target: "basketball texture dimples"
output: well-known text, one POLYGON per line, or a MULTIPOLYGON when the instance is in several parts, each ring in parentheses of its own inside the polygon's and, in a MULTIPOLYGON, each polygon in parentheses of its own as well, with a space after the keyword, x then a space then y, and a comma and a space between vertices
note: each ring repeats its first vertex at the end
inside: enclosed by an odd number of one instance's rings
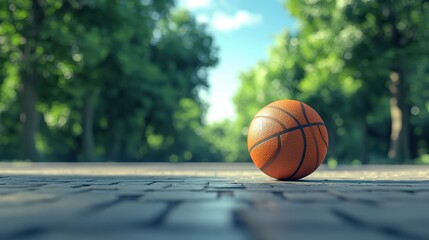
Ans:
POLYGON ((249 127, 247 142, 250 155, 252 160, 257 167, 266 174, 274 178, 281 180, 296 180, 307 176, 316 170, 323 161, 326 155, 328 146, 328 135, 326 127, 323 121, 317 112, 312 108, 304 103, 294 100, 280 100, 269 104, 260 110, 253 119, 249 127))

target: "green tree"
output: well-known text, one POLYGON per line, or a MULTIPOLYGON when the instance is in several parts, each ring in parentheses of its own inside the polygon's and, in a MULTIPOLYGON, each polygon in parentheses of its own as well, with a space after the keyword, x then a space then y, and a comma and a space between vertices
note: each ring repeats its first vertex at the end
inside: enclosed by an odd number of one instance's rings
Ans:
POLYGON ((242 84, 235 98, 235 103, 238 110, 238 122, 240 127, 248 126, 252 117, 262 106, 274 100, 284 98, 294 98, 310 104, 322 115, 328 127, 330 139, 330 156, 347 161, 358 159, 364 163, 369 163, 371 155, 387 152, 389 144, 383 144, 391 131, 389 157, 397 162, 409 159, 409 140, 412 136, 409 132, 410 109, 414 105, 414 114, 419 104, 426 103, 424 92, 415 87, 421 85, 426 65, 424 64, 428 48, 427 43, 427 3, 423 1, 312 1, 289 0, 287 4, 288 9, 300 22, 300 29, 296 35, 290 36, 286 34, 280 35, 272 50, 268 61, 261 63, 241 76, 242 84), (386 127, 391 119, 392 125, 391 130, 386 127))
MULTIPOLYGON (((349 75, 359 81, 360 86, 352 99, 352 106, 360 109, 359 126, 361 126, 361 138, 363 147, 367 141, 368 116, 374 113, 377 104, 384 102, 379 100, 390 96, 391 129, 389 157, 397 162, 403 162, 410 159, 409 141, 410 97, 410 86, 414 84, 411 80, 414 71, 421 61, 426 58, 428 47, 426 39, 427 35, 428 3, 424 1, 354 1, 350 2, 328 1, 293 1, 288 1, 288 7, 296 17, 302 21, 302 31, 307 34, 307 39, 319 36, 321 41, 317 53, 325 52, 318 57, 323 60, 330 56, 324 51, 328 49, 337 48, 332 54, 340 58, 344 66, 342 70, 347 70, 349 75), (346 42, 341 39, 348 39, 346 42)), ((364 162, 368 161, 365 156, 366 151, 364 146, 362 151, 364 162)))
MULTIPOLYGON (((397 162, 404 162, 410 159, 410 121, 411 100, 410 92, 411 86, 415 84, 412 77, 418 65, 425 59, 429 51, 429 45, 427 41, 428 35, 429 5, 427 1, 413 0, 415 1, 376 1, 372 2, 354 1, 344 7, 345 18, 349 23, 358 27, 362 32, 362 39, 354 48, 352 53, 354 58, 359 60, 360 64, 352 62, 353 66, 361 71, 365 70, 374 73, 372 77, 363 78, 364 81, 374 83, 374 77, 382 75, 382 83, 387 83, 390 94, 391 132, 390 141, 389 158, 397 162)), ((415 90, 415 95, 421 92, 415 90)))
MULTIPOLYGON (((33 159, 38 159, 35 140, 35 135, 38 129, 39 116, 36 107, 37 97, 37 89, 40 77, 38 70, 38 63, 37 59, 42 55, 44 48, 43 40, 41 37, 44 30, 44 24, 46 17, 44 6, 44 2, 33 0, 31 1, 2 1, 0 4, 0 21, 2 24, 2 37, 3 47, 2 52, 9 59, 18 66, 19 86, 19 100, 21 104, 21 120, 23 124, 21 140, 22 144, 24 158, 33 159)), ((6 64, 1 66, 5 70, 6 64)))
POLYGON ((223 152, 228 153, 227 158, 230 162, 234 158, 238 161, 249 160, 246 143, 247 129, 254 115, 264 106, 273 101, 281 99, 296 98, 299 91, 299 84, 304 72, 299 59, 299 53, 298 39, 287 32, 284 32, 277 37, 275 44, 270 51, 270 56, 267 61, 258 63, 255 67, 241 74, 240 77, 241 85, 234 97, 234 103, 236 107, 237 117, 236 121, 232 123, 211 126, 216 133, 221 136, 222 130, 218 128, 224 125, 230 129, 223 131, 234 136, 225 136, 221 139, 227 143, 221 148, 223 152))
POLYGON ((154 99, 155 105, 153 111, 156 112, 161 108, 165 110, 165 115, 161 116, 154 114, 149 115, 148 122, 155 122, 159 123, 152 129, 157 133, 162 134, 171 139, 175 138, 174 142, 167 144, 165 152, 171 152, 182 160, 193 160, 198 159, 196 154, 191 158, 183 156, 179 151, 187 151, 189 154, 189 149, 194 149, 194 153, 201 152, 199 159, 214 159, 203 155, 204 151, 208 149, 208 145, 205 145, 201 131, 202 121, 205 106, 198 95, 200 91, 209 87, 208 82, 208 69, 217 64, 217 50, 214 44, 213 38, 208 34, 204 25, 198 25, 189 12, 182 10, 177 10, 158 23, 155 29, 154 37, 152 47, 152 61, 159 67, 169 84, 164 87, 161 99, 154 99))
POLYGON ((359 75, 351 68, 347 68, 345 62, 348 57, 350 49, 359 39, 360 31, 351 25, 343 24, 343 16, 336 1, 329 1, 301 2, 292 0, 287 3, 290 11, 302 24, 298 35, 299 41, 299 54, 304 71, 302 79, 300 79, 298 99, 306 102, 313 106, 322 116, 327 124, 330 140, 329 155, 337 159, 352 158, 361 158, 362 162, 367 162, 367 127, 366 118, 368 114, 368 110, 362 100, 366 98, 359 92, 362 86, 359 75), (355 142, 359 142, 361 155, 357 156, 355 142), (345 137, 349 141, 342 141, 345 137), (361 109, 357 113, 355 109, 361 109), (348 146, 349 142, 354 144, 348 146))
POLYGON ((236 121, 228 120, 222 120, 224 121, 215 122, 210 124, 204 128, 204 138, 210 145, 209 152, 217 158, 227 162, 242 162, 251 161, 247 149, 246 141, 247 131, 247 126, 243 126, 236 121))
MULTIPOLYGON (((0 31, 1 52, 0 80, 0 101, 0 133, 6 133, 0 137, 1 148, 22 142, 25 147, 25 157, 36 161, 39 149, 43 159, 80 160, 91 161, 99 159, 116 160, 139 160, 156 152, 168 151, 197 142, 202 138, 197 132, 200 127, 205 106, 199 98, 199 91, 207 86, 207 69, 215 65, 217 61, 213 40, 202 25, 197 24, 188 12, 173 9, 173 0, 142 1, 136 0, 123 2, 106 0, 86 1, 77 0, 59 1, 2 1, 0 13, 1 26, 0 31), (159 135, 166 140, 157 146, 153 145, 159 135), (16 131, 21 131, 26 135, 16 141, 16 131), (189 139, 181 136, 181 141, 172 141, 181 134, 189 135, 189 139), (22 115, 23 127, 15 121, 22 115), (18 99, 22 99, 23 107, 17 107, 18 99), (198 114, 188 116, 187 110, 198 114), (178 122, 187 125, 180 128, 178 122), (20 94, 13 93, 20 90, 20 94)), ((209 146, 202 144, 195 149, 203 149, 209 146)), ((18 152, 10 154, 16 158, 18 152)))

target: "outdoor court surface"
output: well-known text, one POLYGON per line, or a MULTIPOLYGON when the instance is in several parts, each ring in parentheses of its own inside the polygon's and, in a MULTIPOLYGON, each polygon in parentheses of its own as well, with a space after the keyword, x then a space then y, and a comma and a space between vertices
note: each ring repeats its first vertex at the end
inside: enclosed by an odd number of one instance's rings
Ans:
POLYGON ((23 164, 1 163, 0 168, 0 239, 45 239, 49 240, 76 239, 117 239, 230 240, 253 239, 262 240, 291 239, 368 240, 399 239, 420 240, 429 239, 429 166, 392 166, 340 167, 335 170, 329 170, 323 167, 302 181, 288 182, 276 181, 266 176, 250 163, 239 164, 213 163, 166 164, 151 163, 131 164, 61 164, 57 163, 23 164))

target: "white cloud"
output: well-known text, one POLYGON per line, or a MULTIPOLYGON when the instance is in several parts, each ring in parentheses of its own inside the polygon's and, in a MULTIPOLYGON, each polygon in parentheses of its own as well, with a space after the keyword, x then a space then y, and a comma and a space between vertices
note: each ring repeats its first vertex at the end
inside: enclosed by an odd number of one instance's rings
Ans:
POLYGON ((210 0, 179 0, 178 5, 179 6, 192 10, 199 9, 207 8, 211 5, 212 1, 210 0))
POLYGON ((246 26, 253 26, 260 23, 262 21, 262 17, 260 14, 256 14, 248 12, 248 11, 241 10, 232 15, 229 15, 225 13, 221 12, 215 12, 212 19, 211 24, 213 28, 219 31, 224 31, 224 32, 236 30, 246 26))

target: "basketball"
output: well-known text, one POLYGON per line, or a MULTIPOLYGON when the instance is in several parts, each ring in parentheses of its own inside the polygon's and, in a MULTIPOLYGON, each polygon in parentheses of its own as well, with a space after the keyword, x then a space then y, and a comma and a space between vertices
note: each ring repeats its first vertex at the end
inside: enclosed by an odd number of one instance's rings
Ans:
POLYGON ((251 158, 255 165, 263 172, 269 176, 279 180, 296 180, 307 176, 316 170, 322 163, 326 155, 328 147, 328 135, 326 127, 323 120, 315 110, 306 104, 295 100, 280 100, 271 103, 260 110, 253 119, 249 127, 247 140, 248 148, 251 158))

